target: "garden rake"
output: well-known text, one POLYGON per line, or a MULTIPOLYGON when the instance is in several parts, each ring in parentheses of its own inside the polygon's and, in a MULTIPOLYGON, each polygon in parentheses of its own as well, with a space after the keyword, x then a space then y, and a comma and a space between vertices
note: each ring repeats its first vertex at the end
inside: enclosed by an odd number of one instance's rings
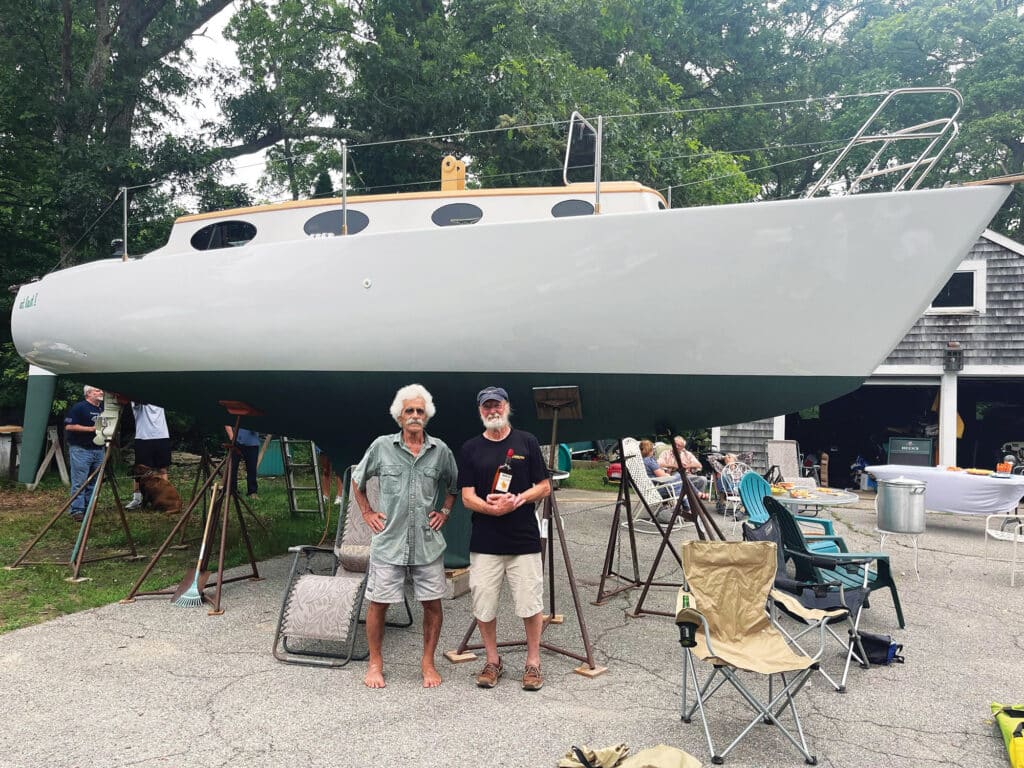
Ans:
POLYGON ((203 601, 203 596, 202 592, 208 575, 204 567, 214 516, 214 511, 219 500, 218 493, 220 486, 215 482, 212 487, 211 499, 201 544, 195 568, 191 573, 187 573, 178 588, 183 589, 191 577, 191 585, 174 600, 174 604, 184 607, 196 607, 201 605, 203 601))

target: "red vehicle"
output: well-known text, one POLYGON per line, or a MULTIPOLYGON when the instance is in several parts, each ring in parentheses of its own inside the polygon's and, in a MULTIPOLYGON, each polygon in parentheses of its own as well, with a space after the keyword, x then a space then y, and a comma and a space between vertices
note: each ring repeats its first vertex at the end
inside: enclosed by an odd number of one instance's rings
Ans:
POLYGON ((603 480, 604 484, 620 483, 622 478, 622 466, 621 462, 610 462, 607 467, 606 472, 606 476, 603 480))

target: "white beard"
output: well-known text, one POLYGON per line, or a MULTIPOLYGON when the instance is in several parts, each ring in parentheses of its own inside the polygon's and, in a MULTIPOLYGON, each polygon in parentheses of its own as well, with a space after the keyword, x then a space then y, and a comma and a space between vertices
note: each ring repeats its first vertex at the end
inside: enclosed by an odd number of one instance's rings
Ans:
POLYGON ((488 431, 501 431, 509 425, 509 420, 505 415, 491 414, 481 418, 483 424, 488 431))

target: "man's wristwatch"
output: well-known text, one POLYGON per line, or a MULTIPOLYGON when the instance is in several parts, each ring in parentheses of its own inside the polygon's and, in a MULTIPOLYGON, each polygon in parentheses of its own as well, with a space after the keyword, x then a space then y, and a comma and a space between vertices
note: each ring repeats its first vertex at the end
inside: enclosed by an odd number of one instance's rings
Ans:
POLYGON ((450 514, 451 512, 451 508, 447 507, 442 507, 439 511, 439 513, 447 518, 450 514))

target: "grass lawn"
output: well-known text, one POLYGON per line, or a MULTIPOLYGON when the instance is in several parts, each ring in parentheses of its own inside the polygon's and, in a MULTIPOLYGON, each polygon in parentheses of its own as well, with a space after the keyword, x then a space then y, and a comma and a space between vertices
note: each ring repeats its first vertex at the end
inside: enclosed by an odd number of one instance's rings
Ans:
MULTIPOLYGON (((81 527, 65 515, 41 538, 26 559, 30 561, 54 561, 60 564, 26 565, 18 570, 0 570, 0 633, 42 622, 60 615, 108 604, 126 596, 179 518, 144 510, 125 513, 140 560, 121 557, 82 564, 81 575, 89 580, 69 584, 71 554, 81 527)), ((67 500, 69 491, 53 475, 32 493, 20 485, 0 484, 0 565, 10 566, 67 500)), ((315 514, 290 517, 283 478, 259 478, 259 498, 249 504, 266 529, 246 519, 257 561, 286 552, 289 546, 320 542, 325 526, 315 514)), ((168 548, 142 586, 141 591, 155 590, 178 584, 195 564, 202 532, 203 512, 196 510, 185 529, 185 549, 168 548)), ((127 539, 121 526, 109 488, 106 484, 97 506, 85 556, 87 560, 128 551, 127 539)), ((247 556, 233 511, 230 515, 226 560, 228 567, 246 562, 247 556)), ((186 506, 191 498, 195 467, 173 466, 171 477, 186 506)), ((123 470, 117 477, 125 504, 131 497, 131 483, 123 470)), ((329 505, 328 539, 333 541, 338 506, 329 505)), ((216 568, 216 549, 211 565, 216 568)), ((170 599, 163 596, 139 599, 170 599)))
POLYGON ((618 483, 606 483, 607 462, 577 462, 571 471, 569 478, 559 482, 560 487, 579 490, 601 491, 615 494, 618 490, 618 483))
MULTIPOLYGON (((145 510, 126 513, 129 529, 141 559, 133 560, 121 557, 84 563, 80 575, 90 580, 69 584, 71 554, 81 526, 64 516, 42 537, 27 557, 28 561, 52 561, 57 564, 24 565, 18 570, 0 570, 0 632, 5 632, 63 615, 115 602, 126 596, 179 518, 145 510)), ((289 516, 284 478, 259 478, 259 498, 250 504, 266 530, 246 519, 257 561, 285 553, 289 546, 320 542, 327 528, 327 541, 333 541, 339 507, 329 503, 327 526, 315 515, 289 516)), ((13 483, 0 483, 0 566, 10 566, 68 499, 68 491, 55 476, 49 476, 34 493, 13 483)), ((195 564, 202 532, 202 512, 194 513, 185 529, 186 548, 168 548, 139 590, 152 591, 178 584, 195 564)), ((90 533, 85 559, 114 555, 129 550, 108 484, 104 486, 90 533)), ((605 483, 605 464, 575 465, 568 479, 560 482, 561 488, 617 493, 618 485, 605 483)), ((232 511, 226 557, 229 567, 246 562, 247 555, 232 511)), ((195 475, 194 466, 174 465, 170 477, 188 505, 195 475)), ((124 469, 117 476, 124 503, 130 499, 131 484, 124 469)), ((313 507, 311 494, 298 500, 301 507, 313 507)), ((163 596, 139 599, 170 599, 163 596)))

